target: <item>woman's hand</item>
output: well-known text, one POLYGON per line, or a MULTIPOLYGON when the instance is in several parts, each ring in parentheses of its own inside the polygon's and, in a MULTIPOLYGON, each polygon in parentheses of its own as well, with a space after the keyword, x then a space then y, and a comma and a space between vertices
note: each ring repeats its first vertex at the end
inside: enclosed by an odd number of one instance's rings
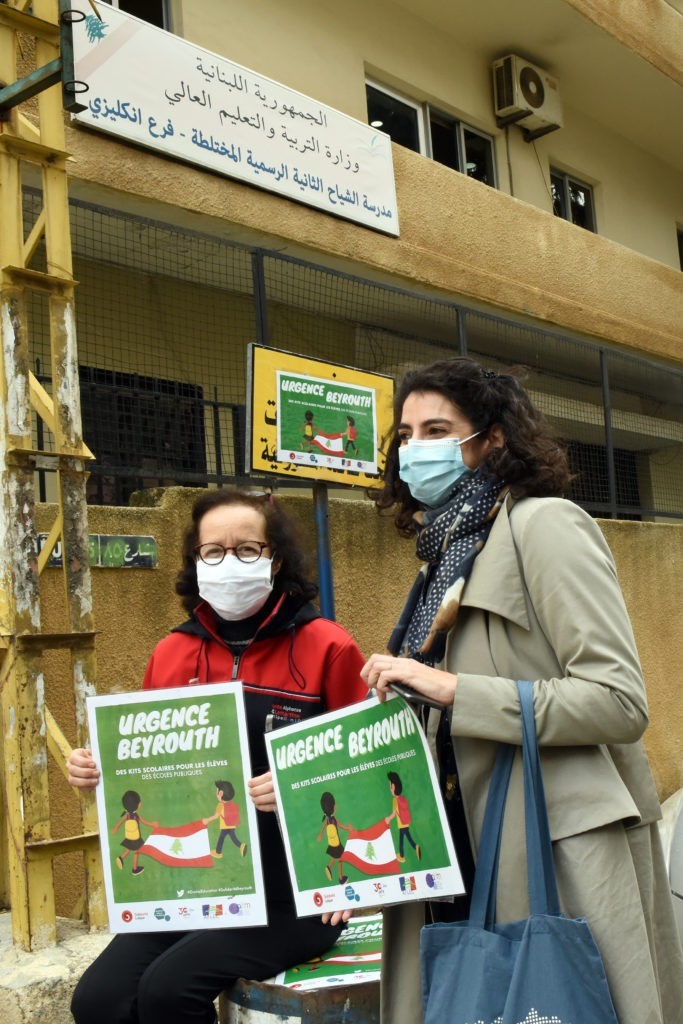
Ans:
POLYGON ((272 812, 277 809, 274 786, 272 778, 272 773, 270 771, 262 775, 253 778, 248 781, 249 793, 257 810, 268 812, 272 812))
POLYGON ((330 924, 331 926, 335 926, 341 923, 346 923, 351 917, 354 911, 350 910, 345 910, 343 911, 339 911, 324 913, 321 918, 323 924, 330 924))
POLYGON ((90 749, 77 748, 72 751, 67 760, 68 780, 71 785, 78 788, 88 790, 96 787, 100 778, 100 772, 94 761, 90 749))
POLYGON ((446 708, 453 703, 457 682, 457 675, 425 665, 413 659, 392 657, 388 654, 373 654, 360 672, 369 689, 374 689, 380 701, 384 701, 392 683, 400 683, 411 688, 424 697, 446 708))

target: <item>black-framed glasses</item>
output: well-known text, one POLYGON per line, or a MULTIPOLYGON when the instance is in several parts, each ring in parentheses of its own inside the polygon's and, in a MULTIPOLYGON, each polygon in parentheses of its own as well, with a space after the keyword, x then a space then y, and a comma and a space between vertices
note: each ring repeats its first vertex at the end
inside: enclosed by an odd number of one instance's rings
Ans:
POLYGON ((251 563, 258 561, 262 555, 265 548, 271 547, 268 543, 253 541, 244 541, 235 546, 224 546, 216 542, 208 542, 198 545, 194 549, 195 556, 206 564, 211 565, 217 565, 221 563, 228 552, 233 552, 240 562, 251 563))

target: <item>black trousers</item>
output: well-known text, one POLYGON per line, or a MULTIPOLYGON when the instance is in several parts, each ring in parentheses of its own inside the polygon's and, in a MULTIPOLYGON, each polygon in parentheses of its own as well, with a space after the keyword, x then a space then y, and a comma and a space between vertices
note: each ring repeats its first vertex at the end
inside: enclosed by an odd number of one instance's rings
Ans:
POLYGON ((211 1024, 215 1019, 213 1002, 222 990, 229 988, 239 976, 252 980, 263 980, 290 966, 321 954, 335 942, 342 928, 323 924, 319 917, 297 919, 290 904, 270 904, 268 908, 269 923, 265 927, 212 929, 187 932, 136 933, 116 936, 84 973, 74 992, 71 1009, 77 1024, 211 1024))

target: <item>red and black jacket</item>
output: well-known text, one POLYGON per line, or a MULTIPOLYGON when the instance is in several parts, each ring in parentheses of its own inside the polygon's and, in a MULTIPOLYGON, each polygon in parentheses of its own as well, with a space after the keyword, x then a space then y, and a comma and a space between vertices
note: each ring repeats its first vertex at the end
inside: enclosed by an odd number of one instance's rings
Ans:
MULTIPOLYGON (((217 619, 209 605, 201 601, 188 621, 177 627, 155 647, 147 667, 143 683, 144 690, 239 680, 243 686, 253 777, 268 771, 264 732, 355 703, 366 696, 367 690, 359 675, 365 660, 351 635, 336 623, 322 618, 311 604, 289 595, 274 596, 266 605, 266 613, 248 644, 233 647, 242 651, 235 655, 223 635, 230 631, 217 619)), ((275 814, 258 814, 266 888, 270 899, 291 899, 284 853, 275 814)))

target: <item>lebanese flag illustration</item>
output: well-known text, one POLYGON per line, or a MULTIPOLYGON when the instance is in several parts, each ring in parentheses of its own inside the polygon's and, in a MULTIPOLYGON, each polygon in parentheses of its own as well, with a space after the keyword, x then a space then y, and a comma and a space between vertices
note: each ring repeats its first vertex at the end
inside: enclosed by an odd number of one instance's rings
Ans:
POLYGON ((159 827, 150 834, 138 852, 146 855, 168 866, 185 867, 211 867, 214 862, 210 852, 210 844, 207 827, 199 820, 185 825, 170 827, 159 827))
POLYGON ((381 962, 381 949, 363 954, 339 954, 332 956, 325 956, 324 962, 332 964, 353 964, 362 963, 381 962))
POLYGON ((391 830, 383 818, 376 824, 365 829, 358 830, 350 829, 341 860, 354 866, 365 874, 376 875, 387 874, 400 871, 400 867, 396 857, 391 830))
POLYGON ((315 436, 310 443, 327 454, 336 455, 343 455, 343 435, 339 433, 333 434, 328 434, 321 431, 317 431, 315 436))

